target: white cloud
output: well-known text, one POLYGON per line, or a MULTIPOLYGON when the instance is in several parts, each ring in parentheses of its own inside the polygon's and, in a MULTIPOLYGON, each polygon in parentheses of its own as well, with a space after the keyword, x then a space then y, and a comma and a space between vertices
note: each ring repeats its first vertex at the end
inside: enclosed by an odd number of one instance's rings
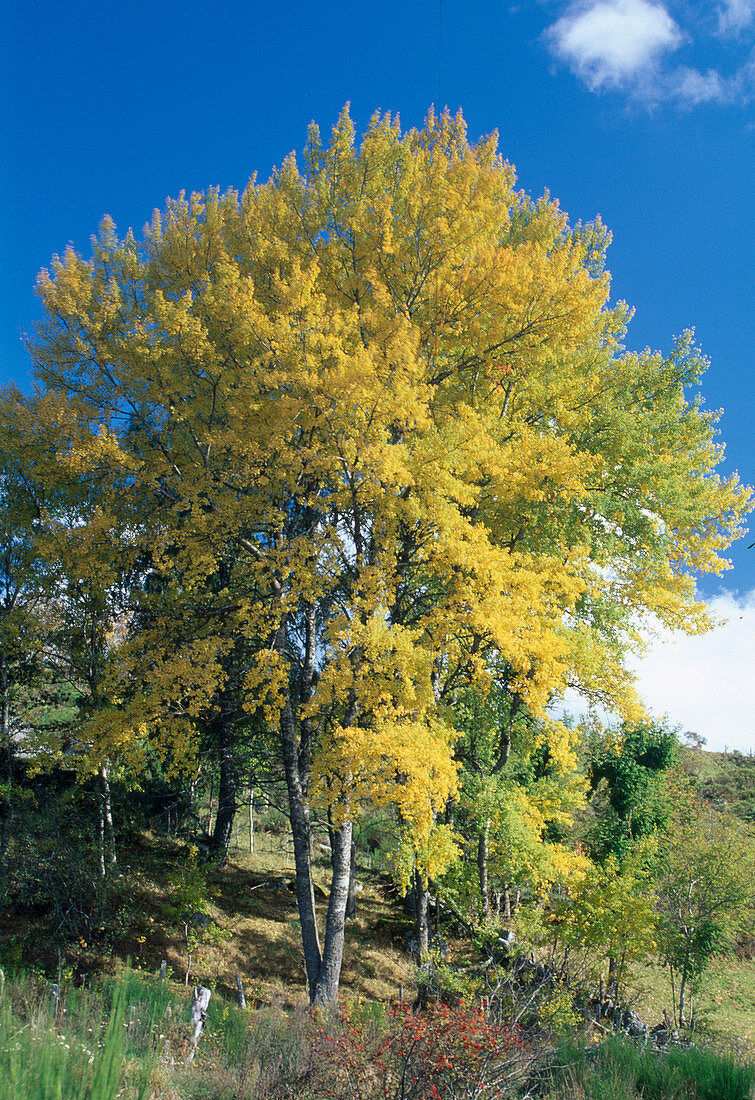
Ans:
POLYGON ((663 55, 676 49, 683 42, 683 34, 664 6, 643 0, 578 0, 561 18, 546 31, 546 37, 554 53, 562 60, 593 90, 610 87, 622 88, 642 83, 645 77, 653 73, 663 55))
POLYGON ((725 0, 718 10, 718 30, 721 35, 738 35, 755 21, 755 0, 725 0))
POLYGON ((672 724, 698 733, 706 738, 710 749, 721 751, 727 746, 745 752, 755 749, 755 590, 740 601, 728 593, 709 601, 710 612, 726 621, 706 634, 693 637, 666 634, 652 644, 646 656, 635 662, 639 693, 652 713, 659 717, 667 714, 672 724))
POLYGON ((667 101, 688 108, 708 104, 749 103, 755 92, 755 53, 743 56, 755 27, 755 0, 718 0, 716 30, 710 22, 697 20, 682 30, 663 3, 646 0, 570 0, 563 15, 545 31, 543 36, 551 52, 594 92, 617 90, 649 108, 667 101), (696 48, 700 34, 715 35, 729 40, 730 64, 704 70, 691 65, 674 63, 672 54, 684 44, 690 51, 696 48))
POLYGON ((710 69, 704 73, 682 65, 667 76, 665 83, 666 98, 678 100, 690 106, 713 102, 729 102, 737 96, 736 82, 725 80, 716 70, 710 69))

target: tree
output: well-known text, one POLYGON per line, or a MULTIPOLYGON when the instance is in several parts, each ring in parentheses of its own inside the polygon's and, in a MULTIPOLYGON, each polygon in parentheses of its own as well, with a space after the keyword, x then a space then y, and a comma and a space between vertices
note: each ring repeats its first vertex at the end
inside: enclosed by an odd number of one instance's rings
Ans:
POLYGON ((44 589, 44 583, 35 546, 36 540, 35 523, 39 517, 40 504, 29 483, 28 469, 30 456, 25 444, 23 425, 19 423, 19 414, 26 411, 20 393, 11 387, 0 392, 0 753, 2 757, 0 788, 2 792, 2 825, 0 831, 0 861, 4 861, 11 834, 14 802, 14 743, 15 739, 13 705, 21 685, 26 687, 38 671, 37 655, 41 646, 43 631, 39 611, 44 589))
POLYGON ((303 944, 310 995, 316 1004, 335 1001, 340 970, 353 819, 364 802, 394 806, 422 877, 450 850, 436 817, 457 784, 447 711, 460 684, 489 685, 493 667, 505 661, 509 691, 536 715, 567 682, 630 710, 635 702, 622 662, 638 610, 653 611, 665 624, 697 630, 706 624, 690 572, 722 567, 720 552, 736 535, 750 496, 735 479, 718 480, 712 418, 683 393, 697 382, 704 365, 685 336, 669 357, 627 354, 620 344, 629 310, 608 304, 608 277, 601 271, 608 236, 600 224, 573 227, 549 197, 535 203, 515 189, 514 171, 497 153, 495 136, 470 145, 461 116, 429 115, 424 128, 401 133, 397 118, 374 116, 359 148, 346 110, 326 148, 312 126, 301 171, 292 155, 265 185, 252 180, 242 195, 212 191, 169 202, 138 240, 104 220, 90 261, 69 250, 39 280, 47 318, 32 349, 41 382, 81 403, 129 490, 108 505, 112 527, 131 531, 164 581, 159 614, 123 653, 119 677, 144 686, 129 699, 113 678, 114 705, 97 726, 103 754, 149 731, 178 761, 192 756, 197 717, 219 707, 229 676, 226 662, 240 638, 253 655, 239 688, 246 712, 262 717, 276 740, 288 790, 303 944), (309 851, 313 809, 320 807, 333 824, 333 870, 324 941, 319 940, 309 851), (200 594, 204 613, 175 632, 176 613, 200 594))
MULTIPOLYGON (((47 663, 46 651, 60 619, 57 603, 60 587, 60 572, 49 551, 50 517, 71 516, 72 503, 81 492, 80 480, 65 471, 65 456, 59 442, 61 436, 73 442, 82 440, 82 430, 91 444, 88 425, 81 422, 81 410, 71 411, 53 393, 26 400, 13 386, 0 390, 0 740, 3 762, 3 807, 0 852, 5 853, 11 828, 15 740, 23 736, 27 753, 33 745, 32 730, 16 708, 21 691, 28 695, 44 675, 47 663)), ((95 455, 92 450, 87 465, 95 455)))
POLYGON ((616 1002, 626 960, 646 952, 651 939, 651 880, 657 858, 658 841, 666 835, 673 814, 674 802, 685 786, 673 772, 681 753, 676 733, 664 724, 647 722, 625 723, 591 735, 586 745, 586 771, 591 794, 589 812, 592 818, 584 834, 588 851, 596 866, 575 894, 575 919, 567 924, 586 927, 595 946, 603 940, 608 947, 608 994, 616 1002), (591 915, 602 907, 601 890, 615 878, 616 904, 606 909, 599 921, 591 915))
POLYGON ((608 960, 609 967, 608 996, 616 1004, 626 964, 647 956, 657 948, 656 915, 653 906, 652 878, 640 844, 620 862, 610 853, 602 863, 588 863, 581 876, 575 876, 568 890, 554 900, 549 922, 566 949, 582 951, 588 956, 608 960))
POLYGON ((600 863, 611 857, 620 861, 629 854, 638 841, 650 837, 658 831, 665 832, 672 816, 674 791, 670 779, 670 771, 679 760, 680 748, 675 732, 664 725, 646 722, 630 725, 626 723, 599 735, 593 735, 588 743, 587 762, 588 780, 593 793, 592 800, 593 822, 586 835, 591 856, 600 863))
POLYGON ((563 843, 573 821, 573 813, 584 804, 585 778, 578 774, 576 748, 579 732, 547 719, 537 719, 508 694, 504 679, 491 687, 483 699, 475 688, 459 692, 452 710, 458 731, 455 754, 460 766, 460 788, 453 825, 464 837, 464 859, 446 876, 445 885, 450 888, 452 878, 461 903, 467 894, 474 898, 482 924, 492 917, 491 894, 496 898, 496 916, 512 917, 512 890, 516 899, 523 888, 531 894, 541 895, 547 885, 570 878, 571 873, 584 873, 584 862, 563 843))
POLYGON ((742 823, 692 800, 681 808, 667 839, 658 890, 658 909, 660 917, 660 947, 671 974, 672 987, 677 983, 675 1006, 681 1026, 690 1022, 689 989, 700 981, 713 956, 730 946, 734 935, 751 919, 755 893, 755 846, 752 835, 742 823))

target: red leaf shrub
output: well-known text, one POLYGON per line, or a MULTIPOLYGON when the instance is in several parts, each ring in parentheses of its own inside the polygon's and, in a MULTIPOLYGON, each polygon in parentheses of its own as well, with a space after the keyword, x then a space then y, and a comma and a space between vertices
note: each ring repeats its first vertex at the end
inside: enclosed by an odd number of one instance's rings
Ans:
POLYGON ((342 1016, 334 1027, 319 1026, 314 1037, 319 1083, 318 1094, 358 1100, 478 1100, 509 1095, 529 1063, 527 1045, 515 1031, 491 1025, 482 1013, 474 1008, 436 1005, 415 1014, 407 1004, 396 1004, 389 1010, 385 1028, 360 1024, 342 1016))

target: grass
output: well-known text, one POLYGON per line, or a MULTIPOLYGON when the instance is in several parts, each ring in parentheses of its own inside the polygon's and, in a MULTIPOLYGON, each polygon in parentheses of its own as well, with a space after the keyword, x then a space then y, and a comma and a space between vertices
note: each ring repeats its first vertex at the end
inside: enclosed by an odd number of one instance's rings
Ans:
MULTIPOLYGON (((112 1100, 119 1095, 127 1072, 127 1047, 131 1041, 131 1026, 127 1018, 134 983, 123 981, 95 994, 72 990, 70 997, 63 997, 21 977, 14 989, 6 991, 0 1010, 0 1100, 112 1100)), ((137 1073, 130 1073, 130 1095, 138 1100, 146 1096, 151 1065, 149 1058, 141 1058, 137 1073)))
POLYGON ((750 1100, 755 1082, 755 1066, 744 1064, 733 1057, 700 1048, 672 1049, 659 1055, 650 1048, 634 1045, 629 1041, 616 1038, 603 1043, 592 1051, 576 1047, 559 1049, 545 1077, 545 1091, 540 1093, 549 1100, 750 1100))
POLYGON ((671 1050, 659 1057, 653 1050, 614 1038, 590 1049, 578 1046, 516 1051, 505 1038, 496 1052, 482 1050, 463 1010, 456 1025, 455 1010, 443 1010, 442 1018, 373 1012, 368 1002, 358 1003, 339 1018, 297 1009, 266 1008, 243 1011, 215 994, 194 1063, 187 1061, 190 993, 183 987, 128 971, 89 990, 66 986, 53 998, 50 986, 37 976, 18 975, 6 984, 0 1014, 0 1100, 196 1100, 278 1100, 295 1095, 300 1100, 381 1100, 386 1095, 396 1100, 471 1100, 480 1096, 481 1081, 490 1082, 490 1094, 511 1100, 536 1095, 545 1100, 750 1100, 755 1082, 755 1065, 705 1049, 671 1050))
MULTIPOLYGON (((112 881, 109 908, 114 917, 103 940, 69 942, 61 959, 40 936, 37 915, 19 912, 0 935, 0 957, 37 967, 37 974, 15 985, 11 1017, 7 994, 3 1003, 2 1034, 13 1038, 0 1043, 0 1100, 109 1100, 117 1094, 123 1100, 224 1100, 297 1095, 302 1100, 318 1096, 313 1056, 291 862, 284 832, 257 833, 254 853, 236 846, 224 870, 204 869, 199 878, 213 926, 221 934, 195 946, 190 979, 213 988, 207 1029, 194 1066, 183 1065, 191 993, 183 983, 188 950, 181 922, 169 917, 171 883, 191 854, 187 843, 149 833, 134 834, 112 881), (41 976, 44 971, 63 983, 66 1014, 50 1019, 50 986, 41 976), (250 1011, 244 1014, 235 1007, 237 974, 242 977, 250 1011), (168 962, 167 981, 160 987, 155 977, 163 958, 168 962), (134 958, 136 971, 122 974, 123 958, 134 958)), ((402 984, 410 997, 417 973, 401 942, 406 923, 392 893, 376 869, 361 866, 357 919, 347 924, 341 996, 348 1014, 370 1004, 381 1008, 396 998, 402 984)), ((704 1100, 704 1093, 685 1092, 688 1071, 704 1078, 709 1062, 685 1068, 664 1059, 661 1078, 643 1077, 617 1046, 615 1054, 570 1055, 568 1067, 548 1080, 551 1100, 654 1100, 704 1100)), ((701 1039, 736 1050, 736 1057, 755 1054, 755 965, 751 959, 715 960, 696 1005, 701 1039)), ((636 1008, 650 1025, 672 1007, 668 974, 657 966, 639 966, 629 984, 636 1008)), ((330 869, 324 853, 316 864, 316 882, 325 887, 330 869)), ((740 1096, 734 1092, 717 1083, 716 1100, 740 1096)))
MULTIPOLYGON (((306 1004, 306 988, 294 886, 294 874, 283 832, 256 833, 254 852, 234 847, 223 871, 210 869, 206 875, 206 909, 213 922, 213 933, 193 953, 190 981, 209 985, 231 999, 235 998, 237 974, 242 977, 248 1002, 253 1006, 300 1006, 306 1004), (281 879, 288 881, 288 889, 280 887, 281 879)), ((188 962, 184 924, 170 915, 170 878, 190 857, 187 843, 144 831, 133 835, 111 882, 109 905, 111 916, 101 934, 68 942, 63 951, 62 969, 83 982, 112 973, 129 957, 135 969, 156 973, 165 958, 169 978, 183 982, 188 962)), ((403 947, 404 919, 380 873, 361 867, 357 920, 347 923, 342 985, 345 995, 387 1001, 396 997, 400 986, 411 984, 414 968, 403 947)), ((41 934, 37 913, 15 912, 0 932, 0 959, 56 976, 62 967, 54 945, 41 934)), ((330 866, 324 854, 315 865, 316 882, 323 888, 327 887, 330 866)), ((241 825, 241 842, 249 835, 241 825)), ((325 907, 321 898, 320 915, 323 920, 325 907)))
MULTIPOLYGON (((698 1029, 712 1041, 724 1044, 730 1043, 755 1056, 755 960, 728 956, 714 958, 709 969, 704 975, 700 991, 692 998, 698 1029)), ((664 1008, 672 1017, 672 996, 668 971, 655 963, 636 966, 629 984, 631 997, 636 1000, 636 1009, 643 1018, 652 1023, 662 1020, 664 1008)))

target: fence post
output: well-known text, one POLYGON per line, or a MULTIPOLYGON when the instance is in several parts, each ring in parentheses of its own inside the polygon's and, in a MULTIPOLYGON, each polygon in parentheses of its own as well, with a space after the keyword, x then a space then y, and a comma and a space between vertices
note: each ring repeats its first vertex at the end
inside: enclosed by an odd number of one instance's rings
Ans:
POLYGON ((202 986, 194 987, 194 999, 191 1006, 191 1021, 194 1026, 194 1030, 191 1039, 191 1049, 188 1055, 188 1061, 193 1061, 199 1039, 204 1029, 209 1004, 211 997, 211 990, 202 986))

